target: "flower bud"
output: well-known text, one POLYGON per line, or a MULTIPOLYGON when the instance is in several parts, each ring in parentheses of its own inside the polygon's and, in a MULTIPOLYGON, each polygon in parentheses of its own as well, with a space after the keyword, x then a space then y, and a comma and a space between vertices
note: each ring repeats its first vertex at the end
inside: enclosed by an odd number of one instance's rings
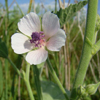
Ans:
POLYGON ((81 96, 87 96, 88 95, 85 89, 85 86, 80 86, 77 90, 77 94, 81 96))
POLYGON ((96 84, 91 84, 86 86, 85 89, 88 94, 91 95, 95 94, 95 93, 97 90, 100 84, 100 82, 96 84))
POLYGON ((98 14, 97 16, 96 27, 95 29, 97 32, 100 28, 100 16, 98 14))

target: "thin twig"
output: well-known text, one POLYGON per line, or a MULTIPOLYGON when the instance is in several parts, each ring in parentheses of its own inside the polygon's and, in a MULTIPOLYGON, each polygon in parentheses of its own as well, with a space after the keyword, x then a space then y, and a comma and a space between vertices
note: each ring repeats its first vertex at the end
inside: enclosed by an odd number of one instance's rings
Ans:
MULTIPOLYGON (((77 33, 77 34, 74 39, 73 39, 71 43, 73 43, 76 39, 80 32, 80 29, 77 33)), ((84 21, 81 27, 83 27, 85 22, 86 21, 84 21)))
POLYGON ((64 60, 65 72, 65 87, 67 88, 68 87, 68 83, 67 74, 67 68, 68 70, 67 66, 67 62, 66 51, 66 44, 65 42, 64 51, 64 60))
POLYGON ((33 0, 33 6, 34 12, 36 12, 35 7, 35 0, 33 0))
POLYGON ((68 0, 67 8, 70 4, 70 0, 68 0))
MULTIPOLYGON (((93 78, 96 84, 98 81, 95 74, 93 67, 92 69, 92 64, 90 62, 90 67, 93 78)), ((100 87, 98 89, 100 94, 100 87)))
POLYGON ((98 82, 96 77, 94 76, 96 76, 93 68, 92 69, 92 64, 90 62, 90 66, 91 72, 93 76, 93 78, 96 84, 98 82))
POLYGON ((16 0, 13 0, 9 7, 7 8, 10 9, 10 7, 14 4, 16 0))

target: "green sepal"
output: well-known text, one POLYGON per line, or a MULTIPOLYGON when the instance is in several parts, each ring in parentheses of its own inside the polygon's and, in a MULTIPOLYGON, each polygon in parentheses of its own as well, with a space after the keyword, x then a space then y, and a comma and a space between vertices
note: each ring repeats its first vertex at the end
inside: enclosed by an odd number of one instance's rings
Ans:
POLYGON ((84 96, 82 97, 87 96, 88 96, 88 95, 85 89, 85 84, 84 86, 80 86, 77 90, 77 94, 79 97, 84 96))

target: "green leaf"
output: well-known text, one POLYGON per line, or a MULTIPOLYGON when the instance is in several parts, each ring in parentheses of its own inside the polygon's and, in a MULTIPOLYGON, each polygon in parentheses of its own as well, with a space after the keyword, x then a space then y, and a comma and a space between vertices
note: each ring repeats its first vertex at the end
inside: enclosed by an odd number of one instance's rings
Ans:
MULTIPOLYGON (((50 81, 43 81, 41 83, 43 93, 49 94, 47 95, 47 97, 45 97, 45 98, 47 98, 47 99, 43 99, 43 100, 66 100, 66 98, 64 96, 59 87, 55 84, 53 82, 50 81), (49 97, 48 99, 47 97, 49 97), (50 99, 49 99, 50 98, 50 99)), ((70 92, 67 89, 66 92, 67 94, 70 95, 70 92)), ((44 95, 43 95, 44 96, 44 95)), ((46 95, 45 96, 46 96, 46 95)), ((44 97, 43 97, 44 98, 44 97)))
POLYGON ((71 5, 64 9, 60 8, 60 9, 57 13, 58 18, 59 16, 61 26, 63 26, 64 23, 65 25, 67 21, 78 11, 87 4, 87 1, 86 0, 84 1, 80 1, 79 3, 75 4, 71 4, 71 5))
POLYGON ((0 57, 7 58, 8 56, 8 50, 5 43, 3 41, 2 43, 0 38, 0 56, 0 57))
POLYGON ((43 93, 43 100, 53 100, 53 98, 47 93, 43 93))

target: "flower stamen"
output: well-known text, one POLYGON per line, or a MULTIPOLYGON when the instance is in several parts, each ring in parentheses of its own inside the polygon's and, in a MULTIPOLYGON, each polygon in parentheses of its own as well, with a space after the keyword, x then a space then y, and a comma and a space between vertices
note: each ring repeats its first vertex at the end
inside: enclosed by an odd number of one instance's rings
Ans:
POLYGON ((40 47, 44 46, 45 40, 44 38, 45 36, 42 31, 40 32, 33 32, 31 36, 32 39, 30 39, 30 43, 34 43, 35 45, 35 47, 40 47))

